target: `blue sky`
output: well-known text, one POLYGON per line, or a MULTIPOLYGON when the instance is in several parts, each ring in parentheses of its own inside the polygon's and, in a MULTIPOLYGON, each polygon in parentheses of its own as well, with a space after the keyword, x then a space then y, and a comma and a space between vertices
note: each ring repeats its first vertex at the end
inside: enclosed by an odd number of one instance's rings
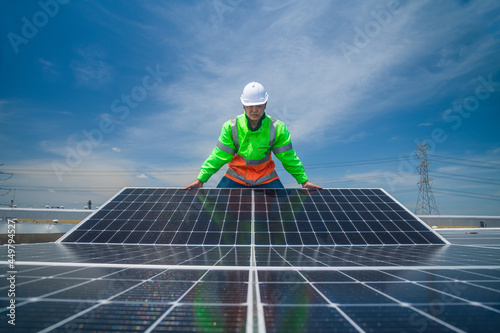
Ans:
MULTIPOLYGON (((418 195, 417 148, 424 140, 431 145, 429 158, 433 192, 441 214, 500 215, 500 61, 500 3, 496 1, 309 1, 233 0, 187 1, 88 1, 62 0, 16 1, 1 1, 0 100, 0 163, 3 169, 0 203, 5 204, 15 197, 17 206, 43 206, 47 205, 82 208, 89 199, 100 205, 124 186, 184 186, 192 182, 217 141, 222 123, 243 111, 239 99, 243 87, 252 80, 262 83, 270 94, 267 113, 285 122, 292 133, 292 140, 311 181, 324 187, 383 188, 413 211, 418 195)), ((298 186, 277 162, 279 174, 287 187, 298 186)), ((205 186, 214 187, 223 173, 224 167, 205 186)))

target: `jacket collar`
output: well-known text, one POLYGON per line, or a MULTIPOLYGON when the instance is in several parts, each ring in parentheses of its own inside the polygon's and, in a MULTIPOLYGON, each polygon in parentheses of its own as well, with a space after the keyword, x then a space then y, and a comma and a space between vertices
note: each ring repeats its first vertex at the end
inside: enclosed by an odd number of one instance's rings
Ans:
POLYGON ((254 132, 261 128, 262 122, 266 117, 266 113, 264 112, 257 125, 255 128, 252 128, 250 123, 249 119, 245 113, 245 115, 247 126, 249 130, 253 132, 254 132))

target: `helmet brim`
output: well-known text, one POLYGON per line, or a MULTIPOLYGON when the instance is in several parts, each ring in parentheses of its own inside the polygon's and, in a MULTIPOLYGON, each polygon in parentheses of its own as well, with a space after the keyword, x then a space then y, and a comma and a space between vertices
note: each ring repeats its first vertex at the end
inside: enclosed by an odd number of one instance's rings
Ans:
POLYGON ((264 101, 254 102, 246 102, 242 95, 240 98, 241 104, 242 102, 243 106, 249 106, 262 105, 266 103, 267 103, 268 99, 268 94, 266 93, 265 99, 264 101))

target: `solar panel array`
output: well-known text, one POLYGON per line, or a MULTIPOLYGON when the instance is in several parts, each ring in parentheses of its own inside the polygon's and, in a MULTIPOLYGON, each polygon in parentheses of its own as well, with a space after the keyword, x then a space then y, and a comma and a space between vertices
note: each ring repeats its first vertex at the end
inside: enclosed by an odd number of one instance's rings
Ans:
MULTIPOLYGON (((15 284, 16 330, 27 332, 73 332, 96 331, 160 332, 165 331, 227 332, 491 332, 500 325, 500 248, 491 246, 449 245, 383 190, 373 189, 349 190, 326 189, 321 191, 285 190, 192 190, 129 188, 123 190, 58 243, 21 245, 16 247, 15 284), (335 242, 334 234, 345 224, 354 226, 340 229, 348 242, 335 242), (380 232, 390 234, 394 241, 381 245, 380 232), (419 244, 412 237, 400 238, 398 234, 417 233, 419 244), (201 238, 198 233, 220 233, 219 237, 212 236, 201 238), (174 234, 167 242, 162 234, 167 232, 174 234), (327 238, 318 238, 317 233, 326 233, 327 238), (362 222, 371 230, 361 230, 362 222), (367 243, 377 238, 375 245, 367 243)), ((12 331, 8 276, 13 273, 7 265, 1 265, 0 273, 0 331, 12 331)), ((0 262, 8 264, 9 255, 6 249, 0 253, 0 262)))
MULTIPOLYGON (((453 245, 355 246, 326 247, 320 246, 262 247, 232 246, 156 246, 152 245, 60 244, 53 243, 17 246, 16 315, 15 331, 9 323, 8 272, 6 264, 0 267, 0 331, 40 332, 127 331, 131 332, 160 331, 242 332, 412 332, 494 332, 500 323, 500 249, 453 245)), ((2 253, 0 259, 4 263, 8 255, 2 253)))
POLYGON ((403 244, 444 244, 443 240, 410 212, 381 189, 327 189, 319 191, 292 189, 267 190, 237 189, 214 189, 190 191, 178 189, 129 188, 122 191, 63 240, 65 242, 163 244, 245 245, 330 245, 403 244))

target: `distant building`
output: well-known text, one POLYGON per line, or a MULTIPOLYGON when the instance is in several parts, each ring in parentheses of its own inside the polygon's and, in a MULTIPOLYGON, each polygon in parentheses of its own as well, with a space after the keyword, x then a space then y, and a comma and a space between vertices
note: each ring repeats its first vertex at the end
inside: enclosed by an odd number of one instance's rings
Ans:
POLYGON ((59 224, 77 224, 87 217, 94 210, 84 209, 79 210, 73 209, 33 208, 0 208, 0 222, 7 222, 8 218, 10 220, 17 219, 17 222, 40 223, 54 223, 55 220, 59 224))
POLYGON ((493 227, 500 227, 500 216, 474 216, 452 215, 419 215, 418 217, 427 224, 432 227, 435 226, 439 228, 450 228, 457 227, 461 228, 468 227, 476 228, 493 227))

